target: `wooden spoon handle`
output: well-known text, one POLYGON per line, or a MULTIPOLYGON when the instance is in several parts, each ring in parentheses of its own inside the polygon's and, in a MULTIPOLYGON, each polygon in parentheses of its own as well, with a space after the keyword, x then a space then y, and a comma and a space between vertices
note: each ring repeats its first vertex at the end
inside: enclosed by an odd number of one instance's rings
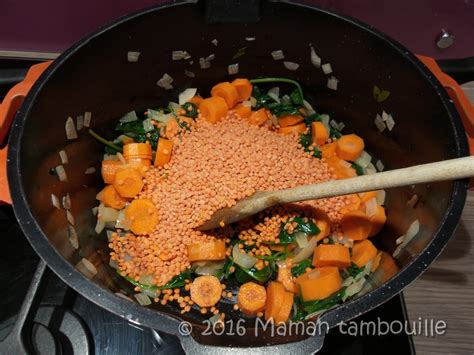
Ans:
POLYGON ((267 196, 274 198, 280 203, 288 203, 350 194, 416 184, 423 183, 458 179, 474 176, 474 156, 473 156, 425 164, 368 175, 361 176, 347 179, 334 180, 317 184, 307 185, 294 188, 270 192, 267 196))

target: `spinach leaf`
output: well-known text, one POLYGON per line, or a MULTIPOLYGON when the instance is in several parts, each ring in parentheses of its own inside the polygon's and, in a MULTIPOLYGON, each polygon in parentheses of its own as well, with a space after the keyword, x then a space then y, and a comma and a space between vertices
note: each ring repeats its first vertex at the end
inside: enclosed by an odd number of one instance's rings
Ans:
POLYGON ((122 122, 118 123, 115 129, 121 132, 126 134, 143 135, 146 133, 145 129, 144 129, 142 121, 138 120, 137 121, 127 122, 122 122))
POLYGON ((342 133, 338 130, 332 127, 330 127, 330 129, 329 134, 331 138, 335 138, 337 139, 341 137, 342 137, 342 133))
POLYGON ((291 320, 295 322, 302 321, 306 317, 307 313, 304 311, 302 303, 300 297, 296 296, 294 298, 294 304, 296 309, 296 313, 293 316, 291 320))
POLYGON ((221 270, 221 272, 219 276, 218 277, 222 276, 224 279, 228 279, 230 277, 231 273, 231 267, 235 265, 234 264, 233 260, 229 259, 227 259, 221 270))
POLYGON ((304 260, 292 268, 291 271, 293 277, 297 277, 305 273, 307 268, 312 268, 312 264, 310 260, 306 259, 304 260))
POLYGON ((273 261, 284 260, 288 256, 289 252, 286 247, 286 244, 285 246, 285 250, 274 253, 271 255, 255 255, 256 258, 268 261, 273 261))
POLYGON ((293 233, 289 234, 285 228, 285 223, 282 223, 280 229, 281 227, 278 237, 280 242, 276 244, 290 244, 296 241, 296 236, 295 236, 297 232, 303 232, 309 235, 314 235, 319 234, 320 230, 312 221, 308 220, 308 222, 304 222, 304 219, 300 217, 296 217, 292 220, 297 223, 297 225, 293 233))
POLYGON ((189 102, 186 102, 186 103, 182 105, 183 110, 185 110, 186 114, 185 112, 184 116, 192 118, 196 118, 198 114, 197 106, 193 103, 189 102))
POLYGON ((309 149, 312 143, 312 136, 311 129, 309 126, 309 130, 308 133, 304 134, 300 134, 299 142, 303 147, 305 152, 310 153, 313 157, 317 158, 321 158, 322 154, 321 152, 317 147, 313 147, 313 149, 309 149))
POLYGON ((309 314, 323 310, 329 309, 342 302, 342 298, 344 295, 346 287, 344 287, 335 293, 331 295, 324 299, 316 301, 303 302, 303 308, 306 313, 309 314))
POLYGON ((349 275, 350 276, 354 277, 358 274, 364 270, 364 267, 359 268, 356 264, 352 263, 352 265, 351 266, 347 268, 347 271, 349 275))
POLYGON ((299 90, 297 89, 296 89, 290 94, 290 98, 294 105, 301 107, 304 105, 304 100, 299 90))
POLYGON ((355 163, 352 163, 351 166, 354 170, 356 170, 357 175, 360 176, 360 175, 364 175, 364 173, 363 168, 359 165, 355 163))
POLYGON ((270 278, 272 274, 272 269, 268 266, 265 267, 261 270, 259 270, 254 267, 250 268, 245 268, 238 266, 235 273, 237 281, 244 283, 252 279, 253 279, 259 282, 265 282, 270 278))
POLYGON ((298 109, 300 108, 291 104, 283 103, 277 104, 279 103, 274 103, 276 104, 270 104, 266 106, 275 116, 279 117, 287 115, 301 115, 301 114, 298 109))
POLYGON ((309 115, 305 117, 304 121, 307 126, 310 126, 312 122, 319 121, 321 121, 321 115, 320 115, 316 113, 315 114, 309 115))

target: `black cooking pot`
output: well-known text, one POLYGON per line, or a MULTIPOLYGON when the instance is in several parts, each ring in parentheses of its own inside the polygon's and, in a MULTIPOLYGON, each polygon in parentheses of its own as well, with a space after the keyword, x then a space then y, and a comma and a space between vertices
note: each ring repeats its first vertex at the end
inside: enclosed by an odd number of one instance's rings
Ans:
MULTIPOLYGON (((133 287, 118 276, 109 265, 109 253, 106 236, 94 233, 95 218, 91 211, 102 182, 99 174, 85 175, 84 171, 93 165, 98 170, 104 147, 83 130, 77 140, 67 141, 64 130, 65 119, 92 111, 92 128, 111 139, 116 119, 126 112, 160 106, 176 99, 179 92, 188 87, 196 87, 205 96, 214 83, 233 79, 227 72, 228 64, 239 63, 239 77, 279 76, 292 78, 300 82, 307 98, 319 112, 328 113, 337 121, 345 122, 345 132, 355 132, 364 138, 367 150, 391 169, 468 155, 468 147, 464 130, 455 107, 440 83, 428 69, 409 51, 372 28, 352 19, 300 4, 268 1, 252 18, 234 18, 248 23, 215 23, 227 19, 194 3, 179 3, 159 6, 121 19, 95 32, 65 52, 49 66, 35 83, 17 114, 10 132, 8 160, 8 179, 14 210, 23 231, 36 251, 59 277, 86 298, 106 309, 135 323, 178 335, 178 325, 183 319, 193 326, 192 336, 180 338, 185 350, 222 352, 230 349, 274 345, 286 353, 316 351, 323 343, 324 333, 309 337, 305 335, 272 336, 268 330, 253 337, 253 320, 246 320, 246 336, 230 335, 202 335, 203 321, 209 317, 194 311, 180 316, 180 309, 172 305, 144 307, 115 295, 120 289, 133 295, 133 287), (76 251, 69 242, 66 215, 51 205, 51 192, 60 197, 70 193, 80 247, 76 251), (327 89, 327 76, 311 64, 308 53, 311 42, 325 63, 329 62, 339 83, 337 91, 327 89), (379 133, 374 124, 374 118, 383 111, 391 112, 397 123, 392 131, 379 133), (65 149, 70 159, 66 167, 68 182, 59 182, 50 170, 60 164, 58 152, 65 149), (73 266, 84 257, 91 261, 99 271, 90 281, 73 266), (280 61, 273 61, 270 52, 283 49, 287 60, 301 64, 298 70, 289 72, 280 61), (163 90, 155 84, 165 72, 174 78, 172 91, 163 90), (188 50, 194 61, 171 61, 171 50, 188 50), (376 102, 373 93, 374 85, 389 91, 390 95, 384 102, 376 102), (198 57, 216 55, 209 70, 199 69, 198 57), (127 51, 141 51, 138 63, 127 62, 127 51), (184 69, 196 72, 196 78, 185 77, 184 69), (235 54, 245 47, 245 54, 236 59, 235 54), (218 39, 217 47, 210 42, 218 39)), ((403 251, 398 260, 400 271, 387 282, 382 278, 371 280, 373 289, 364 295, 327 312, 319 318, 331 327, 376 307, 396 294, 422 273, 440 252, 456 228, 464 203, 468 184, 465 180, 398 188, 387 191, 386 208, 388 216, 387 224, 375 240, 377 246, 391 254, 396 246, 395 241, 416 218, 421 222, 420 233, 403 251), (415 194, 420 197, 416 208, 407 207, 407 201, 415 194)), ((219 307, 227 314, 226 320, 237 321, 242 315, 234 311, 230 302, 219 307)))

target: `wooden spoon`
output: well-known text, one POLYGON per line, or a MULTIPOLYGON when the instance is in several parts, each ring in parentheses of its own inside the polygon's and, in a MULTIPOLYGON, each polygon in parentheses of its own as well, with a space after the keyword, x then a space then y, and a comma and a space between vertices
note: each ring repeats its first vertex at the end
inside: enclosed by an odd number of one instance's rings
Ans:
POLYGON ((220 209, 213 214, 210 219, 197 229, 202 230, 208 230, 232 223, 243 219, 275 205, 324 198, 363 192, 424 183, 458 179, 474 176, 474 156, 455 159, 420 165, 373 174, 360 176, 352 178, 329 181, 317 184, 306 185, 282 190, 257 192, 250 196, 237 202, 233 207, 220 209))

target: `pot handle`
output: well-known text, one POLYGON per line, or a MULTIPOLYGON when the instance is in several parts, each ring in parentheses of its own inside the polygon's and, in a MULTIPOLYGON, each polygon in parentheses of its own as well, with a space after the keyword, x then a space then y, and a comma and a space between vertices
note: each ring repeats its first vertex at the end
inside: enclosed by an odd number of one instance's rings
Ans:
POLYGON ((46 68, 48 67, 51 61, 45 62, 33 65, 28 71, 23 81, 17 84, 8 92, 0 106, 0 188, 0 203, 7 204, 11 204, 11 199, 8 185, 7 174, 7 155, 8 145, 6 144, 8 133, 14 117, 17 111, 20 107, 25 97, 33 85, 46 68))
POLYGON ((458 111, 467 134, 470 150, 470 154, 474 156, 474 106, 467 97, 459 84, 451 77, 442 71, 437 62, 433 58, 420 55, 417 55, 418 59, 424 63, 440 82, 446 90, 453 101, 457 110, 458 111))

